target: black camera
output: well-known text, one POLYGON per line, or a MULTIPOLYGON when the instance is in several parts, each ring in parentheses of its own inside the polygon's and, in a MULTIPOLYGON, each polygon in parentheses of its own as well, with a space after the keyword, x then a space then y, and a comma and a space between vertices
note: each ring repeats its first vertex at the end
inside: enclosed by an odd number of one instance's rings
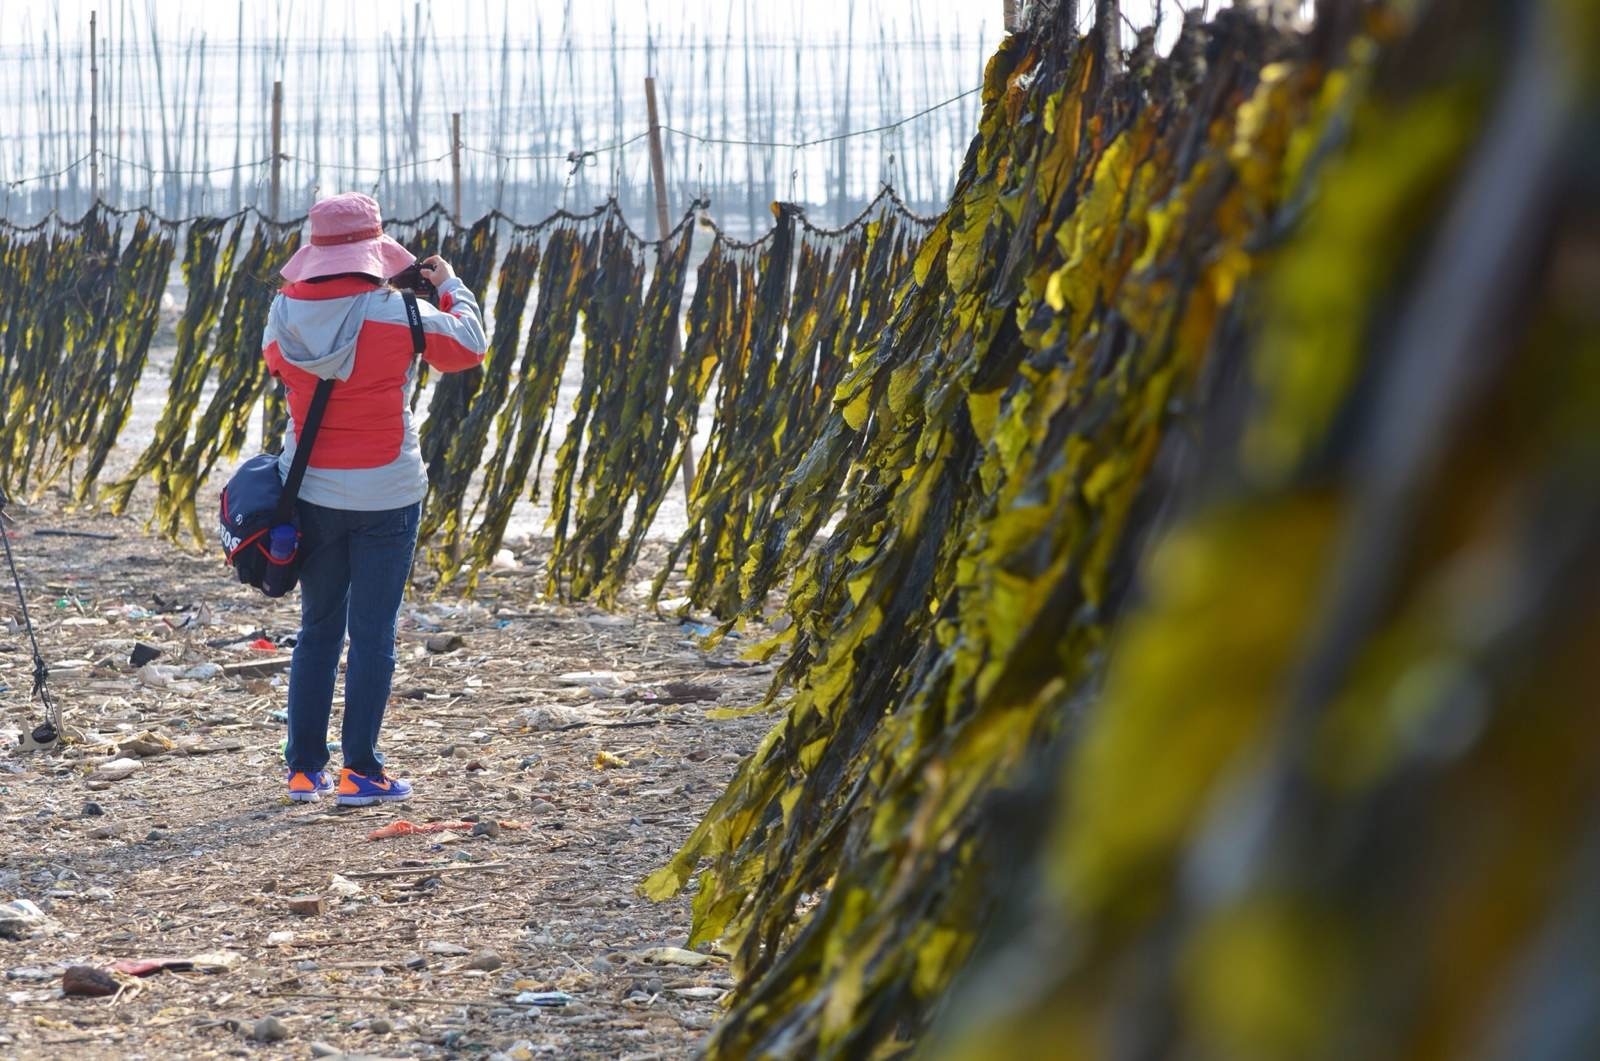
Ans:
POLYGON ((415 262, 402 271, 389 279, 390 286, 402 291, 410 291, 430 301, 435 301, 438 293, 436 286, 421 273, 420 262, 415 262))

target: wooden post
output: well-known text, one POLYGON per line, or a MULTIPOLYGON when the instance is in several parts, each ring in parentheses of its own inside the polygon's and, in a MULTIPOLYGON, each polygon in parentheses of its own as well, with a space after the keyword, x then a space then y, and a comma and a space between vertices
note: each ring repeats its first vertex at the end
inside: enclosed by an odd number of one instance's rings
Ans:
POLYGON ((1120 0, 1096 0, 1096 24, 1101 34, 1105 67, 1108 74, 1119 70, 1121 57, 1120 40, 1121 27, 1120 20, 1120 0))
POLYGON ((1006 33, 1018 33, 1022 28, 1019 21, 1019 0, 1004 0, 1003 7, 1003 23, 1006 33))
POLYGON ((96 12, 91 11, 90 22, 91 92, 90 141, 91 203, 98 202, 100 197, 100 185, 98 139, 98 61, 96 12))
POLYGON ((658 226, 657 238, 664 240, 669 230, 669 220, 665 182, 664 154, 661 137, 654 77, 647 76, 645 82, 652 174, 658 226))
POLYGON ((460 112, 452 113, 451 153, 452 159, 453 204, 453 221, 459 227, 462 223, 461 149, 460 121, 461 117, 460 112))
MULTIPOLYGON (((654 76, 647 76, 645 80, 652 176, 658 227, 658 238, 663 241, 659 249, 658 258, 666 256, 665 240, 670 230, 665 179, 665 167, 654 76)), ((686 506, 690 500, 695 471, 694 439, 692 425, 684 440, 684 454, 681 470, 686 506)), ((675 367, 681 356, 681 331, 676 326, 672 333, 671 367, 675 367)))
POLYGON ((280 219, 281 172, 282 152, 282 120, 283 98, 282 81, 274 81, 272 90, 271 139, 272 143, 271 160, 271 174, 269 190, 269 215, 274 222, 280 219))

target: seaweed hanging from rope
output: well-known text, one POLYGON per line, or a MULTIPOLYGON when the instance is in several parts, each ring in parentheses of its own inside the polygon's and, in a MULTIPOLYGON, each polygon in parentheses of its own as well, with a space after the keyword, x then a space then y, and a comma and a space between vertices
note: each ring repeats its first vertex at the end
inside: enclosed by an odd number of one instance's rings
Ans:
POLYGON ((255 223, 248 249, 229 279, 225 308, 216 327, 210 360, 216 367, 213 395, 193 426, 191 443, 166 458, 159 474, 155 521, 162 534, 177 540, 186 529, 196 543, 206 540, 196 507, 200 486, 221 459, 238 455, 249 433, 249 424, 266 389, 267 377, 261 353, 261 340, 270 306, 277 292, 276 276, 300 245, 301 233, 299 223, 286 225, 260 220, 255 223))
POLYGON ((472 523, 482 512, 482 520, 472 535, 468 560, 473 573, 467 585, 474 585, 477 573, 487 569, 499 549, 514 505, 525 492, 537 493, 540 468, 549 439, 560 381, 576 331, 590 273, 595 267, 599 251, 598 234, 586 234, 580 225, 562 220, 551 228, 541 259, 536 306, 514 388, 496 420, 497 446, 484 465, 484 480, 467 522, 472 523))
MULTIPOLYGON (((442 478, 460 472, 447 466, 447 456, 456 433, 472 406, 483 376, 483 367, 445 374, 435 383, 426 418, 419 429, 419 443, 424 465, 431 480, 436 474, 442 478)), ((493 269, 497 244, 497 218, 491 214, 480 219, 467 230, 452 225, 439 253, 450 263, 465 286, 481 299, 486 297, 485 287, 493 269)), ((427 380, 427 365, 417 365, 417 391, 419 395, 427 380)), ((433 521, 442 522, 444 514, 434 511, 433 521)))
POLYGON ((715 595, 720 573, 742 563, 749 508, 748 485, 775 452, 776 408, 768 399, 780 367, 783 333, 788 313, 790 277, 795 242, 796 210, 791 204, 774 203, 775 229, 760 245, 743 250, 738 271, 722 278, 737 281, 737 293, 730 302, 732 314, 722 318, 730 344, 720 351, 715 412, 710 440, 697 468, 688 508, 688 526, 671 551, 661 583, 684 553, 689 597, 720 615, 733 615, 740 603, 736 594, 715 595))
POLYGON ((65 386, 64 378, 86 378, 92 375, 93 346, 107 323, 102 310, 119 258, 120 231, 109 223, 109 215, 95 208, 73 223, 51 218, 29 231, 13 230, 17 238, 8 255, 11 274, 1 278, 17 292, 34 292, 34 297, 5 299, 15 309, 6 332, 7 368, 5 470, 9 486, 25 491, 46 485, 59 472, 66 451, 60 434, 80 397, 65 386))
POLYGON ((828 538, 799 564, 788 593, 790 654, 771 693, 795 685, 785 718, 749 760, 671 865, 648 882, 649 895, 669 895, 709 856, 695 900, 694 942, 718 938, 735 949, 742 983, 709 1051, 727 1057, 787 1051, 828 1056, 868 1056, 921 1026, 981 935, 998 893, 981 818, 989 792, 1018 780, 1101 672, 1101 645, 1124 600, 1129 567, 1156 514, 1161 462, 1186 441, 1169 431, 1195 386, 1280 198, 1290 130, 1311 123, 1319 75, 1268 63, 1277 47, 1261 26, 1237 17, 1216 28, 1207 83, 1192 97, 1182 69, 1148 98, 1110 80, 1063 19, 1052 34, 1008 40, 986 73, 984 117, 951 205, 899 282, 892 322, 835 389, 835 408, 791 482, 814 490, 848 456, 845 512, 828 538), (1024 108, 1046 120, 1017 122, 1024 108))
POLYGON ((75 495, 81 500, 93 493, 99 473, 124 421, 159 318, 156 309, 172 253, 172 233, 141 213, 125 240, 112 212, 96 206, 74 223, 53 217, 27 230, 6 226, 0 257, 0 280, 18 291, 36 291, 35 297, 7 299, 0 393, 4 395, 5 415, 0 447, 6 484, 38 491, 73 469, 80 473, 75 495))
POLYGON ((107 488, 102 499, 117 515, 124 513, 137 482, 154 473, 158 483, 164 477, 160 471, 186 446, 191 422, 208 379, 216 367, 208 353, 210 339, 224 308, 228 280, 231 276, 245 225, 242 220, 201 218, 191 222, 185 240, 185 253, 181 268, 187 292, 186 303, 176 329, 177 342, 165 402, 151 440, 124 477, 107 488))
POLYGON ((650 496, 659 496, 669 458, 662 448, 667 438, 663 421, 692 229, 687 223, 680 225, 663 249, 647 291, 640 302, 645 246, 618 221, 606 224, 598 286, 584 312, 585 348, 582 384, 565 441, 557 452, 557 467, 551 496, 553 540, 548 569, 548 590, 573 598, 613 602, 633 560, 623 530, 650 496))
POLYGON ((82 381, 78 411, 68 429, 70 453, 84 458, 75 495, 79 503, 94 497, 98 476, 127 421, 137 385, 147 363, 149 348, 160 322, 160 307, 175 252, 175 231, 168 225, 157 225, 141 214, 124 249, 104 308, 107 334, 100 340, 101 355, 92 378, 82 381))
MULTIPOLYGON (((672 340, 683 335, 678 322, 692 238, 694 208, 670 237, 673 241, 660 260, 646 302, 645 318, 651 334, 641 338, 641 346, 652 350, 640 367, 644 395, 634 414, 644 420, 648 434, 637 440, 633 457, 632 511, 627 515, 627 530, 611 550, 606 573, 597 586, 596 597, 605 604, 613 603, 630 573, 664 497, 678 477, 688 443, 692 440, 700 403, 709 384, 717 359, 697 334, 696 314, 703 301, 699 289, 689 316, 689 338, 669 373, 662 367, 672 361, 672 340)), ((698 274, 701 283, 716 273, 707 260, 698 274)))
POLYGON ((441 470, 429 474, 429 495, 420 526, 419 541, 428 542, 437 534, 443 539, 432 547, 435 565, 446 578, 454 573, 466 529, 458 520, 473 476, 481 468, 483 454, 496 419, 507 398, 517 363, 525 308, 539 271, 540 245, 536 235, 515 234, 500 268, 493 314, 494 327, 484 364, 482 382, 462 422, 451 435, 441 470))
POLYGON ((793 571, 801 555, 835 511, 835 501, 851 463, 832 452, 826 461, 805 466, 821 440, 824 454, 829 450, 827 431, 838 385, 851 364, 869 356, 892 307, 893 299, 919 249, 926 223, 909 215, 895 201, 874 220, 833 232, 806 225, 797 269, 783 367, 768 397, 775 449, 767 466, 750 470, 745 479, 750 511, 737 566, 723 572, 713 598, 742 601, 741 613, 759 613, 776 581, 793 571))

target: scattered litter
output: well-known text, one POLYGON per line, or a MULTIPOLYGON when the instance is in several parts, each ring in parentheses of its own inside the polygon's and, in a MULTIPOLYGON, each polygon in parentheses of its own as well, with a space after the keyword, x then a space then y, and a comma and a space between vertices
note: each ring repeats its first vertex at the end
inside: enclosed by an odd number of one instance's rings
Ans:
POLYGON ((5 979, 28 983, 39 983, 53 980, 57 974, 48 969, 33 967, 20 967, 7 970, 5 979))
POLYGON ((423 949, 428 953, 440 956, 468 956, 471 952, 468 948, 459 944, 443 941, 429 941, 423 949))
POLYGON ((329 893, 342 898, 349 898, 360 894, 362 890, 360 885, 338 874, 333 874, 328 889, 329 893))
POLYGON ((137 759, 123 757, 114 759, 99 766, 86 776, 88 781, 116 781, 126 779, 142 768, 142 762, 137 759))
POLYGON ((696 967, 709 964, 717 960, 711 955, 672 946, 657 946, 639 952, 637 957, 648 964, 666 964, 696 967))
MULTIPOLYGON (((401 819, 367 833, 367 840, 372 841, 402 836, 448 832, 475 832, 477 828, 489 823, 465 821, 433 822, 418 824, 405 819, 401 819)), ((517 821, 504 820, 493 823, 500 829, 516 830, 525 828, 524 824, 517 821)))
POLYGON ((514 1004, 544 1007, 564 1007, 575 1001, 574 997, 562 991, 523 991, 511 1000, 514 1004))
POLYGON ((288 897, 288 908, 291 913, 302 916, 314 916, 323 914, 326 909, 325 901, 321 895, 299 895, 288 897))
POLYGON ((288 1038, 289 1032, 287 1027, 279 1018, 272 1016, 266 1016, 255 1022, 250 1033, 250 1038, 256 1041, 265 1043, 278 1042, 288 1038))
POLYGON ((428 637, 425 642, 425 647, 428 652, 436 654, 444 654, 452 652, 464 647, 465 643, 464 638, 457 634, 435 634, 428 637))
POLYGON ((131 666, 138 669, 162 655, 162 649, 143 642, 136 642, 132 649, 129 660, 131 666))
POLYGON ((117 994, 121 989, 121 985, 112 974, 92 966, 76 965, 67 968, 63 973, 61 987, 64 995, 82 997, 105 997, 117 994))
POLYGON ((179 674, 180 679, 209 680, 222 676, 224 671, 222 666, 213 662, 202 662, 183 671, 179 674))
POLYGON ((635 673, 630 671, 619 672, 615 671, 582 671, 559 674, 553 680, 557 685, 573 687, 594 688, 624 688, 637 677, 635 673))
POLYGON ((594 768, 598 770, 627 767, 629 764, 627 760, 609 751, 601 750, 596 755, 593 762, 594 768))
POLYGON ((561 730, 577 724, 581 721, 579 714, 571 709, 555 705, 540 705, 522 710, 517 717, 523 729, 531 731, 542 732, 561 730))
POLYGON ((167 754, 173 751, 176 747, 175 743, 166 737, 151 731, 146 731, 134 737, 121 742, 117 746, 117 754, 130 758, 149 758, 167 754))
POLYGON ((260 651, 277 651, 278 647, 273 641, 266 637, 262 637, 249 642, 248 648, 260 651))

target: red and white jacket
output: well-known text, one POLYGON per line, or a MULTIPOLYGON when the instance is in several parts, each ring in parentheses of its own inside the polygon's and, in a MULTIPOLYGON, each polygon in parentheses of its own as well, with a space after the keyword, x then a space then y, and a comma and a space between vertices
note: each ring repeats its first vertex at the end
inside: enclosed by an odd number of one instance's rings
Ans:
MULTIPOLYGON (((422 500, 428 487, 409 401, 417 370, 402 296, 392 289, 358 278, 342 278, 316 283, 289 283, 273 301, 263 339, 264 355, 270 373, 284 382, 291 416, 280 460, 280 474, 286 476, 318 380, 336 378, 311 454, 299 496, 314 504, 346 510, 373 511, 403 507, 422 500)), ((480 365, 488 345, 478 301, 457 277, 440 287, 439 308, 419 301, 425 343, 424 360, 438 372, 456 371, 480 365)))

